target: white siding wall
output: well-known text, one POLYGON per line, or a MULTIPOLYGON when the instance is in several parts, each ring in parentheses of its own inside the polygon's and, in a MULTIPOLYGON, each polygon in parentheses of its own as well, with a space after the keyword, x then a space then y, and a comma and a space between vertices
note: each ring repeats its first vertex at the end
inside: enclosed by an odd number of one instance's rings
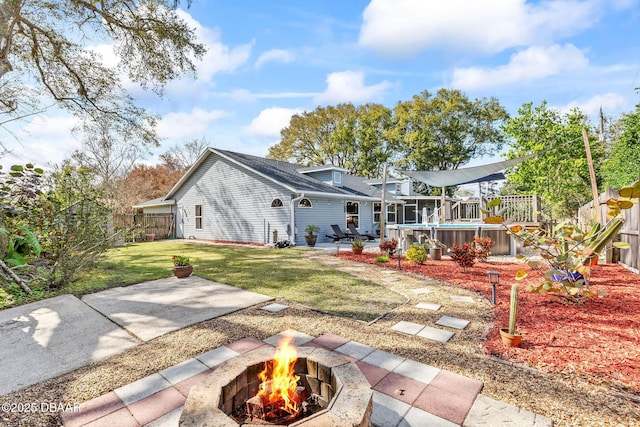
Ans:
POLYGON ((296 236, 296 245, 305 245, 305 229, 307 225, 312 224, 320 228, 317 241, 320 242, 332 241, 325 236, 333 234, 331 227, 332 224, 337 224, 343 231, 346 227, 345 201, 338 199, 322 199, 308 197, 312 204, 312 208, 299 208, 297 202, 295 208, 297 234, 296 236))
POLYGON ((280 187, 266 179, 215 155, 211 155, 185 183, 175 195, 176 203, 183 214, 176 217, 183 224, 177 224, 177 231, 182 230, 182 234, 176 237, 191 237, 233 242, 266 243, 271 241, 272 231, 277 231, 279 240, 287 239, 287 230, 290 219, 290 194, 280 187), (202 229, 195 230, 195 205, 202 205, 202 229), (279 208, 271 208, 272 200, 277 197, 281 199, 284 206, 279 208))

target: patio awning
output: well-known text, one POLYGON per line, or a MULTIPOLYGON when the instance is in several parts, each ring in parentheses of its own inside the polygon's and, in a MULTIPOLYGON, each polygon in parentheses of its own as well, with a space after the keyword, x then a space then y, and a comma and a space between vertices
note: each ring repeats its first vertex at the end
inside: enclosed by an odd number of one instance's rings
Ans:
MULTIPOLYGON (((500 179, 498 173, 523 161, 530 159, 535 155, 531 154, 526 156, 518 158, 479 166, 449 170, 435 171, 399 171, 403 174, 428 185, 434 187, 442 187, 458 185, 476 182, 480 182, 500 179)), ((504 179, 504 174, 501 178, 504 179)))

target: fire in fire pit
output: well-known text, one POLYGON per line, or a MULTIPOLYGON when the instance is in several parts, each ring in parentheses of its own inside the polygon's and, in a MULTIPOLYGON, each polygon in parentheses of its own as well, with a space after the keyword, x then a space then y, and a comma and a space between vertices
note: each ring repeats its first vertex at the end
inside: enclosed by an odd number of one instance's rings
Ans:
POLYGON ((276 348, 260 348, 231 359, 191 389, 180 418, 179 427, 200 427, 205 426, 226 427, 278 425, 287 425, 291 427, 316 426, 371 427, 372 393, 369 383, 356 365, 341 355, 321 348, 292 346, 291 339, 287 339, 276 348))
POLYGON ((276 350, 273 360, 266 362, 264 368, 258 376, 262 382, 256 395, 248 399, 245 407, 241 406, 236 409, 233 415, 241 424, 248 419, 252 421, 256 418, 265 421, 270 424, 281 425, 286 425, 300 418, 310 415, 318 410, 323 409, 320 403, 320 396, 309 392, 301 382, 300 376, 296 375, 295 368, 297 360, 297 350, 292 344, 294 337, 285 335, 280 341, 276 350))

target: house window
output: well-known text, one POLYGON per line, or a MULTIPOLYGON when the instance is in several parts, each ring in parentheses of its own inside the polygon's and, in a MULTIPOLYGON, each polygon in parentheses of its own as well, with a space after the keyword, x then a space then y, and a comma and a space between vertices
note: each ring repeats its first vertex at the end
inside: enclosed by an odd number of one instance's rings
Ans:
POLYGON ((357 202, 347 202, 346 213, 347 213, 346 220, 347 224, 351 223, 355 225, 356 228, 358 228, 359 222, 359 203, 357 202))
POLYGON ((272 201, 271 206, 273 208, 283 207, 283 203, 281 199, 277 198, 276 198, 272 201))
POLYGON ((310 199, 304 198, 300 200, 298 206, 301 208, 311 208, 312 206, 310 199))
POLYGON ((415 204, 408 204, 404 205, 404 223, 407 224, 413 223, 417 223, 417 205, 415 204))
POLYGON ((195 205, 195 228, 199 230, 200 229, 202 229, 202 205, 195 205))
MULTIPOLYGON (((387 214, 386 223, 396 223, 396 218, 395 205, 389 204, 387 207, 387 214)), ((374 223, 380 223, 382 207, 381 203, 374 203, 373 208, 373 215, 374 223)))
POLYGON ((342 176, 341 172, 337 171, 333 171, 333 182, 334 186, 342 186, 342 176))

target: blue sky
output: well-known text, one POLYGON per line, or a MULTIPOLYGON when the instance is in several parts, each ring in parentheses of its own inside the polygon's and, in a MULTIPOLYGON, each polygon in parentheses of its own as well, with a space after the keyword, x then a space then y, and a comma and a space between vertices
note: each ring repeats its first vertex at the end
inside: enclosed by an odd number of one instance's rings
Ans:
MULTIPOLYGON (((162 100, 130 84, 126 85, 141 104, 161 115, 158 131, 164 143, 153 151, 147 161, 153 163, 156 157, 178 142, 204 137, 214 147, 265 156, 269 147, 279 141, 279 130, 286 126, 292 114, 342 102, 375 102, 391 107, 425 90, 434 92, 443 87, 462 90, 469 98, 496 97, 513 116, 525 101, 539 105, 544 99, 553 107, 564 110, 577 106, 594 117, 600 106, 609 117, 632 111, 640 98, 635 88, 640 86, 640 0, 566 0, 544 1, 504 0, 330 0, 314 1, 194 0, 190 8, 179 11, 210 50, 199 67, 197 80, 186 78, 169 84, 162 100)), ((20 140, 12 143, 16 157, 3 159, 3 163, 61 161, 80 144, 69 132, 74 120, 52 110, 27 122, 17 134, 20 140)), ((110 46, 91 46, 105 55, 105 62, 113 61, 110 46)))

